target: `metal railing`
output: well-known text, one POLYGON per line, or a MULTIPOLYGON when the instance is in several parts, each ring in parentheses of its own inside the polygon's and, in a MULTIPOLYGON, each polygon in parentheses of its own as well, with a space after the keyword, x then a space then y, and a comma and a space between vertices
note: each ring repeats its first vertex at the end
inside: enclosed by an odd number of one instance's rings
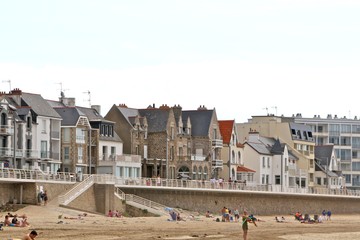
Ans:
POLYGON ((76 178, 75 174, 62 172, 63 173, 46 173, 40 170, 30 170, 20 169, 4 168, 0 168, 0 180, 12 180, 21 181, 23 180, 36 182, 34 181, 47 181, 68 182, 75 182, 76 178))
POLYGON ((59 206, 60 205, 66 205, 68 204, 83 193, 84 192, 90 187, 94 184, 94 175, 87 175, 83 181, 75 186, 69 191, 64 194, 59 196, 58 199, 59 206))

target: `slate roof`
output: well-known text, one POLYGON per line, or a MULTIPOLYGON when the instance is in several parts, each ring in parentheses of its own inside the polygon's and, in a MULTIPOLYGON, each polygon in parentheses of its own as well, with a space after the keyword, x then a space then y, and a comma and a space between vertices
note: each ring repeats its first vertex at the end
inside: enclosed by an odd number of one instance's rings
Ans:
POLYGON ((26 93, 23 92, 21 96, 22 101, 21 105, 29 106, 34 111, 36 115, 41 116, 43 116, 55 118, 61 118, 61 117, 50 105, 42 96, 38 94, 26 93))
POLYGON ((86 115, 89 120, 93 122, 94 121, 109 122, 113 122, 114 121, 105 120, 107 119, 103 118, 101 114, 97 112, 98 111, 92 108, 89 108, 76 106, 80 111, 86 115))
POLYGON ((235 121, 233 120, 220 120, 218 121, 221 134, 223 139, 223 143, 226 144, 230 144, 231 136, 232 138, 232 133, 235 121))
POLYGON ((314 150, 315 155, 315 159, 317 159, 320 164, 321 165, 325 166, 329 164, 331 159, 331 157, 333 150, 334 146, 332 145, 319 145, 315 146, 315 152, 314 150))
POLYGON ((140 115, 138 109, 129 108, 125 107, 120 107, 118 106, 117 108, 121 113, 127 120, 132 127, 133 125, 133 124, 130 120, 131 117, 139 116, 140 115))
POLYGON ((139 109, 138 111, 142 117, 146 117, 146 118, 148 125, 148 132, 150 133, 161 132, 165 132, 167 129, 167 121, 168 123, 170 109, 139 109))
POLYGON ((82 116, 86 117, 86 115, 78 109, 75 107, 59 107, 54 109, 62 118, 61 125, 64 126, 76 126, 77 123, 81 115, 82 116))
POLYGON ((214 111, 215 110, 190 110, 186 111, 182 111, 182 119, 184 124, 188 123, 187 122, 187 119, 190 118, 190 120, 192 128, 191 127, 192 136, 208 136, 209 134, 210 125, 214 111))

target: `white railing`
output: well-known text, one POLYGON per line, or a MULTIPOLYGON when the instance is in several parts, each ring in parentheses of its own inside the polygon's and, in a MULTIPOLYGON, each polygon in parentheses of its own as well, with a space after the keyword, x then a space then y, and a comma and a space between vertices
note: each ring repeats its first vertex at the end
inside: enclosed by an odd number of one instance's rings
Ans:
POLYGON ((148 208, 155 209, 153 210, 159 211, 165 214, 167 213, 165 209, 167 208, 166 206, 156 202, 152 201, 148 199, 143 198, 133 194, 126 194, 123 192, 118 188, 115 189, 115 194, 119 196, 119 198, 126 201, 133 202, 140 205, 144 206, 148 208))
POLYGON ((119 187, 122 186, 139 186, 156 187, 179 188, 189 188, 204 189, 233 190, 258 191, 264 192, 281 193, 313 194, 331 195, 335 195, 354 196, 360 197, 360 191, 356 190, 338 189, 312 188, 288 187, 277 185, 258 185, 253 182, 249 182, 245 183, 241 182, 215 182, 199 180, 191 180, 169 179, 147 178, 116 178, 115 185, 119 187))
POLYGON ((68 204, 83 193, 84 192, 90 187, 94 184, 94 175, 89 175, 91 176, 85 176, 85 179, 80 183, 74 187, 69 191, 64 194, 59 196, 58 199, 59 206, 60 205, 66 205, 68 204))
POLYGON ((4 168, 0 168, 0 180, 4 179, 9 180, 16 180, 20 181, 24 180, 29 181, 50 181, 69 182, 75 182, 77 178, 73 175, 75 174, 67 173, 45 173, 40 170, 30 170, 20 169, 4 168))

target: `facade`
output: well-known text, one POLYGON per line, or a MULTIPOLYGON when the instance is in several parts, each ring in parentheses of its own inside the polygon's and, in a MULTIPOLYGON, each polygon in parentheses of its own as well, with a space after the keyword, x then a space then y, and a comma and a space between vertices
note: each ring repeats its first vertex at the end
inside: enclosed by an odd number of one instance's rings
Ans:
POLYGON ((116 123, 114 128, 116 132, 122 139, 124 143, 124 152, 131 154, 139 154, 142 158, 142 177, 149 177, 159 176, 163 178, 169 178, 173 179, 182 176, 188 176, 193 179, 210 179, 209 175, 222 168, 222 162, 220 154, 220 150, 222 147, 222 140, 216 116, 215 110, 208 110, 203 107, 195 111, 183 111, 180 105, 171 106, 163 105, 158 108, 154 105, 150 105, 145 109, 138 109, 128 108, 125 104, 117 105, 113 106, 106 115, 105 118, 116 123))
POLYGON ((221 177, 225 179, 234 180, 239 180, 237 177, 237 170, 239 166, 243 166, 242 157, 243 146, 239 143, 237 139, 236 124, 234 120, 219 120, 219 126, 221 134, 223 141, 223 147, 221 150, 221 158, 223 161, 223 169, 221 172, 221 177))
POLYGON ((345 187, 352 189, 356 189, 360 188, 360 122, 357 118, 351 119, 344 117, 340 118, 335 115, 333 116, 329 114, 326 118, 321 118, 318 114, 312 118, 303 118, 301 114, 297 114, 295 117, 295 122, 305 124, 311 127, 316 145, 322 145, 333 144, 336 157, 340 162, 340 166, 345 182, 345 187))
MULTIPOLYGON (((24 169, 38 169, 47 172, 56 172, 60 165, 60 130, 61 116, 57 114, 42 96, 38 94, 25 93, 18 89, 15 89, 8 93, 0 93, 1 97, 5 105, 11 106, 13 116, 12 120, 12 129, 11 134, 4 138, 3 147, 12 149, 13 154, 9 163, 9 167, 24 169)), ((10 126, 9 119, 6 126, 10 126)), ((5 124, 5 115, 2 116, 5 124)))
POLYGON ((244 144, 244 164, 248 167, 254 170, 253 181, 257 185, 264 185, 271 186, 272 189, 277 188, 281 191, 282 188, 290 188, 298 187, 298 183, 302 180, 296 177, 296 164, 294 164, 298 159, 289 151, 287 145, 282 143, 277 139, 260 136, 258 132, 249 132, 248 140, 244 144))
POLYGON ((316 162, 315 173, 315 186, 318 188, 325 188, 329 190, 336 189, 340 189, 345 186, 344 181, 340 167, 340 161, 336 157, 334 149, 334 145, 330 144, 328 145, 319 145, 315 147, 315 158, 316 162))
POLYGON ((240 141, 247 141, 250 132, 259 132, 260 136, 268 137, 278 139, 281 143, 285 143, 294 156, 299 160, 294 160, 296 164, 296 172, 292 173, 295 175, 295 185, 302 188, 313 187, 314 185, 315 162, 314 157, 314 153, 315 143, 312 134, 312 130, 310 126, 294 122, 294 118, 279 117, 272 115, 266 116, 253 116, 248 122, 236 124, 239 138, 240 141))

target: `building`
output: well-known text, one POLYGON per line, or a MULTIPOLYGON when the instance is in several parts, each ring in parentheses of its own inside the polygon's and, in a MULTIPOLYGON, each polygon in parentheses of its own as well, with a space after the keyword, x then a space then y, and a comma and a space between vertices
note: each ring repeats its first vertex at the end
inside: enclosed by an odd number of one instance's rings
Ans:
POLYGON ((221 150, 221 158, 223 161, 223 168, 221 177, 227 180, 237 180, 237 170, 239 166, 243 166, 242 157, 243 145, 238 142, 237 138, 236 125, 235 120, 218 120, 221 135, 223 140, 223 147, 221 150))
POLYGON ((299 160, 294 160, 296 164, 296 174, 295 172, 296 185, 302 188, 313 187, 314 185, 315 162, 314 157, 314 153, 315 143, 312 135, 312 131, 311 127, 303 124, 294 122, 294 118, 280 117, 272 115, 265 116, 254 116, 245 123, 241 123, 237 124, 237 130, 240 141, 246 141, 249 137, 249 133, 254 132, 258 132, 260 136, 278 139, 281 143, 285 143, 294 156, 299 160))
POLYGON ((3 123, 8 126, 3 129, 13 129, 5 136, 3 136, 4 141, 2 146, 7 150, 11 149, 8 156, 11 160, 8 165, 10 167, 24 169, 39 169, 46 172, 56 172, 59 168, 61 163, 60 158, 60 137, 61 117, 47 102, 41 95, 23 92, 19 89, 15 89, 7 93, 1 93, 0 96, 3 101, 2 104, 3 106, 7 105, 3 113, 3 123), (12 116, 12 120, 8 119, 6 122, 6 111, 12 116))
POLYGON ((307 126, 311 127, 316 145, 322 145, 333 144, 336 158, 340 161, 340 166, 345 182, 345 186, 349 189, 360 189, 360 121, 356 117, 352 119, 344 117, 339 118, 337 115, 328 114, 326 118, 322 118, 318 115, 316 115, 312 118, 304 118, 301 114, 297 114, 294 118, 295 122, 307 125, 307 126))

